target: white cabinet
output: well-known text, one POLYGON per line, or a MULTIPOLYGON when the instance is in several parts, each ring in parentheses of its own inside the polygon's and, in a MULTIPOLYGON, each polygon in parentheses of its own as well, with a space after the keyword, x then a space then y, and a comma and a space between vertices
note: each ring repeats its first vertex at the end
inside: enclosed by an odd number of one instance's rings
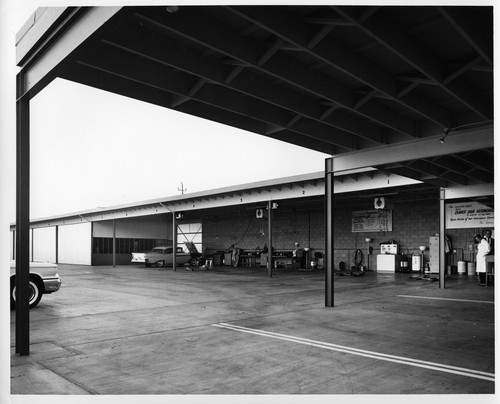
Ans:
POLYGON ((401 256, 394 254, 378 254, 377 257, 377 272, 395 272, 400 269, 401 256))

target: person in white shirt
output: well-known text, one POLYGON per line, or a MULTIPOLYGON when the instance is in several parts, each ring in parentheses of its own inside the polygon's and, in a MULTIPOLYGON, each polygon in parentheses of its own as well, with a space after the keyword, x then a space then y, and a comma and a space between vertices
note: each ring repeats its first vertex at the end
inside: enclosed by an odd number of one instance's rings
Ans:
POLYGON ((479 282, 482 287, 486 284, 486 256, 490 251, 490 247, 486 239, 479 234, 476 234, 474 241, 477 245, 476 267, 476 271, 479 276, 479 282))
POLYGON ((490 230, 486 230, 484 234, 484 237, 488 243, 490 247, 490 251, 488 255, 494 255, 494 240, 492 237, 492 231, 490 230))

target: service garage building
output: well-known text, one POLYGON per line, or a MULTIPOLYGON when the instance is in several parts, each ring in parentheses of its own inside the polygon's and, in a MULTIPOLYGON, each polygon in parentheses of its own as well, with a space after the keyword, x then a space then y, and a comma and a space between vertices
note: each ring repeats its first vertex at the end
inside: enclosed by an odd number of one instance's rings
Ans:
POLYGON ((343 262, 348 269, 364 258, 369 269, 394 271, 404 265, 403 257, 421 256, 439 276, 439 288, 444 288, 446 267, 458 266, 458 262, 473 261, 472 235, 492 226, 494 194, 493 89, 493 6, 451 7, 296 6, 288 7, 244 6, 148 6, 142 7, 67 7, 38 9, 16 37, 17 87, 17 212, 12 241, 17 263, 16 353, 29 353, 28 277, 30 259, 108 266, 127 261, 130 251, 187 237, 204 253, 214 255, 235 245, 248 255, 266 246, 273 252, 266 260, 269 276, 278 257, 287 265, 288 254, 299 246, 314 258, 321 259, 325 274, 325 306, 333 306, 333 273, 343 262), (330 155, 322 173, 179 196, 53 218, 29 221, 30 101, 57 77, 214 121, 330 155))
MULTIPOLYGON (((232 264, 225 255, 232 245, 240 250, 239 266, 267 267, 269 242, 268 202, 272 204, 272 266, 288 268, 324 269, 325 223, 324 173, 309 174, 142 202, 125 206, 112 207, 31 221, 31 260, 84 265, 118 265, 131 264, 132 252, 146 252, 157 246, 173 244, 174 240, 187 251, 185 243, 193 243, 204 257, 213 259, 214 265, 232 264)), ((372 169, 336 178, 334 267, 336 271, 361 265, 367 270, 386 272, 405 271, 421 271, 428 262, 430 273, 439 273, 439 189, 398 175, 388 175, 372 169)), ((446 233, 448 244, 446 252, 446 266, 449 274, 460 272, 464 264, 475 262, 473 235, 494 227, 493 206, 483 197, 478 201, 460 200, 446 205, 446 233)), ((15 226, 12 224, 11 259, 15 256, 15 226)), ((474 187, 479 191, 485 187, 474 187)))

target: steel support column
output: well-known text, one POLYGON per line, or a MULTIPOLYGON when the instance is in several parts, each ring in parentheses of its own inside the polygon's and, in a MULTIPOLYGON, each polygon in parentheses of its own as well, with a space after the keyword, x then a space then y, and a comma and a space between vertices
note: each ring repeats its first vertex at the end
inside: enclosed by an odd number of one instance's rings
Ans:
POLYGON ((176 260, 177 252, 176 254, 177 246, 177 230, 176 217, 176 213, 172 211, 172 223, 173 243, 173 250, 172 254, 173 260, 172 266, 173 264, 173 271, 176 271, 176 260))
MULTIPOLYGON (((55 227, 55 263, 58 264, 59 262, 59 227, 57 224, 55 227)), ((90 234, 93 234, 93 230, 92 233, 90 234)))
POLYGON ((267 207, 268 213, 268 261, 267 266, 268 272, 268 276, 271 277, 273 276, 273 266, 272 249, 273 251, 272 242, 272 202, 268 200, 268 209, 267 207))
POLYGON ((116 222, 114 218, 113 220, 113 254, 112 252, 113 268, 117 267, 116 266, 116 222))
POLYGON ((325 271, 325 307, 334 307, 334 277, 333 268, 334 236, 333 232, 334 218, 333 204, 334 186, 333 158, 328 158, 325 162, 325 255, 324 259, 325 271))
POLYGON ((440 188, 440 218, 439 241, 439 288, 445 289, 445 267, 446 263, 445 260, 446 256, 445 247, 445 233, 446 229, 445 212, 445 190, 440 188))
POLYGON ((30 243, 29 239, 30 229, 29 212, 30 198, 30 105, 28 96, 22 97, 24 86, 24 73, 19 73, 17 77, 17 90, 18 98, 16 104, 16 135, 17 139, 16 164, 16 258, 16 275, 15 279, 16 293, 16 321, 15 340, 16 344, 15 352, 21 355, 29 355, 30 338, 29 329, 29 255, 30 243))
MULTIPOLYGON (((119 11, 121 7, 91 7, 83 10, 82 16, 70 24, 68 19, 62 22, 60 27, 54 30, 64 34, 56 37, 59 39, 48 46, 45 40, 35 44, 31 42, 34 36, 25 34, 23 38, 29 51, 24 53, 21 60, 17 60, 18 65, 23 67, 22 71, 16 75, 16 135, 17 139, 16 154, 16 265, 16 319, 15 352, 21 355, 29 355, 29 250, 30 246, 29 237, 30 224, 29 217, 30 193, 30 130, 30 100, 49 83, 57 77, 57 73, 63 66, 63 62, 67 56, 99 29, 108 20, 119 11)), ((18 41, 16 48, 22 46, 18 41)))

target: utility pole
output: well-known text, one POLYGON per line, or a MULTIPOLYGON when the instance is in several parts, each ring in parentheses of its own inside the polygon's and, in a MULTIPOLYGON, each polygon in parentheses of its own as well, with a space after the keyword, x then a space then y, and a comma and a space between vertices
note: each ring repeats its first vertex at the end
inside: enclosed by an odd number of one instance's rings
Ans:
POLYGON ((180 191, 182 195, 183 195, 185 191, 187 191, 186 187, 185 189, 182 181, 181 184, 181 188, 178 188, 178 191, 180 191))

